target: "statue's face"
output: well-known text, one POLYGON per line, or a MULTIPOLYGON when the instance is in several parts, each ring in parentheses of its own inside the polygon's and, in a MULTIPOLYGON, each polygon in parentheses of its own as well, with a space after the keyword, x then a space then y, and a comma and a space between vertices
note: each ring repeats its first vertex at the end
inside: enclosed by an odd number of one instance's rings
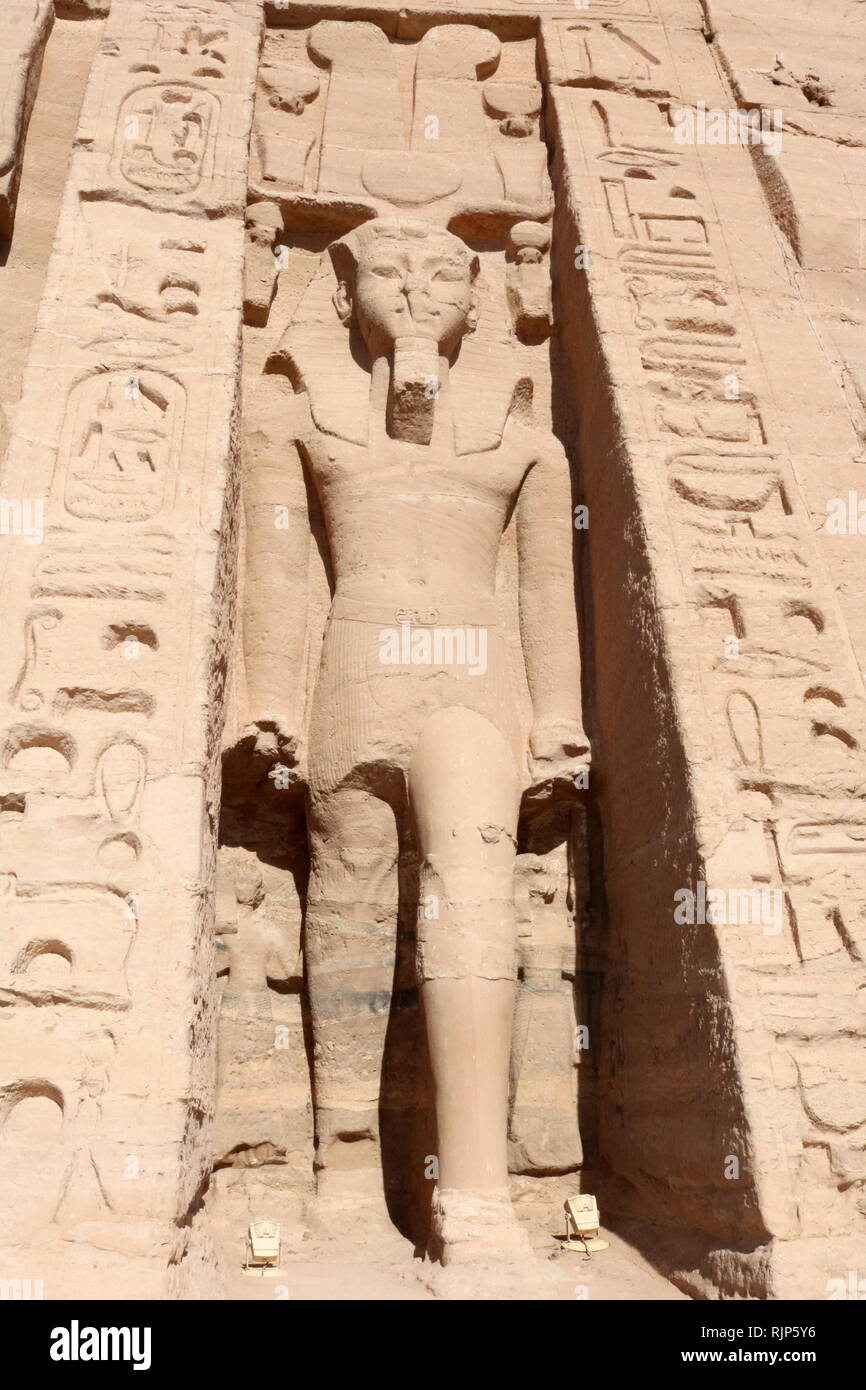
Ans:
POLYGON ((444 352, 451 350, 469 327, 474 307, 471 267, 448 237, 434 234, 424 237, 375 235, 363 245, 357 264, 352 306, 356 323, 371 350, 386 350, 397 338, 412 336, 431 339, 444 352))

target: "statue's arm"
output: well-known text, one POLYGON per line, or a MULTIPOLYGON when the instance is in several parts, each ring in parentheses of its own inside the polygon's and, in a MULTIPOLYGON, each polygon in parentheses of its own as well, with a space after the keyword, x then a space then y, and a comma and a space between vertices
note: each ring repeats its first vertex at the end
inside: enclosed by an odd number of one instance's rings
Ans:
POLYGON ((243 644, 249 732, 254 736, 258 751, 290 766, 298 761, 304 697, 305 653, 310 526, 304 470, 299 446, 308 413, 306 397, 294 395, 286 378, 276 373, 260 377, 244 403, 249 423, 244 444, 243 492, 246 533, 243 599, 243 644))
POLYGON ((518 502, 517 517, 521 638, 534 715, 530 746, 534 780, 567 777, 576 766, 588 763, 588 743, 582 725, 581 672, 573 560, 572 501, 569 464, 564 450, 556 438, 549 434, 533 449, 535 460, 524 480, 518 502))

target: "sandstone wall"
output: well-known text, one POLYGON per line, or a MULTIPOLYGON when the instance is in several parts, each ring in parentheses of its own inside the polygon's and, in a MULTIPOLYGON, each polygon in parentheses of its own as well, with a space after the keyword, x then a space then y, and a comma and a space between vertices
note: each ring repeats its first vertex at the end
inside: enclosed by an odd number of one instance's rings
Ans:
MULTIPOLYGON (((546 1229, 573 1188, 599 1192, 605 1213, 683 1288, 698 1296, 819 1297, 865 1257, 866 1054, 864 1050, 866 629, 860 484, 866 448, 865 28, 857 7, 714 0, 491 1, 343 0, 7 0, 0 22, 1 445, 0 646, 0 1153, 0 1264, 50 1260, 54 1293, 154 1297, 217 1291, 247 1222, 270 1202, 296 1252, 307 1234, 317 1158, 308 974, 303 953, 309 862, 303 783, 251 754, 249 721, 293 683, 297 725, 307 725, 332 584, 322 519, 298 469, 299 396, 351 410, 364 386, 351 364, 338 367, 325 290, 332 242, 370 219, 410 213, 456 235, 479 257, 483 327, 463 353, 467 430, 517 404, 567 448, 575 505, 589 510, 574 534, 591 773, 573 800, 543 813, 525 800, 516 850, 520 967, 509 1132, 513 1194, 525 1224, 546 1229)), ((429 1225, 435 1126, 414 962, 418 855, 410 837, 400 848, 401 898, 377 1167, 397 1226, 422 1245, 429 1225)), ((518 543, 508 527, 496 587, 525 741, 532 707, 518 617, 518 543)), ((345 1018, 346 1087, 369 1061, 363 1007, 345 1018)))

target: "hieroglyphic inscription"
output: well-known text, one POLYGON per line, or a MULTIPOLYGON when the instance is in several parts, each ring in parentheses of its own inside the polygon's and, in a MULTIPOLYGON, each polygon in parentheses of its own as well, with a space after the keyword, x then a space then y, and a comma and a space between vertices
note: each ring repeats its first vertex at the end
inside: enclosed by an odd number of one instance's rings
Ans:
MULTIPOLYGON (((715 809, 705 873, 708 883, 778 894, 778 929, 719 924, 718 930, 763 1014, 764 1043, 773 1056, 792 1056, 785 1080, 800 1098, 800 1122, 785 1133, 791 1164, 811 1164, 813 1146, 866 1137, 864 1081, 852 1080, 842 1101, 839 1081, 828 1083, 828 1105, 822 1110, 809 1044, 811 1031, 801 1020, 794 1045, 790 1009, 780 1004, 771 981, 802 977, 816 1036, 833 1037, 833 1074, 856 1077, 862 1040, 851 1038, 851 1021, 840 1006, 839 981, 863 987, 864 931, 862 916, 864 799, 858 772, 866 729, 862 692, 773 405, 719 234, 718 215, 696 155, 674 143, 665 106, 615 93, 584 90, 556 94, 566 143, 579 131, 583 163, 598 213, 586 217, 599 239, 596 254, 610 269, 608 280, 597 273, 606 295, 614 282, 629 311, 624 338, 611 348, 629 362, 632 382, 641 383, 641 444, 656 459, 688 598, 696 620, 690 627, 716 759, 731 772, 731 805, 715 809)), ((837 1165, 823 1176, 836 1230, 851 1230, 857 1207, 837 1165)), ((806 1232, 789 1202, 782 1223, 791 1235, 806 1232)))
POLYGON ((56 1191, 48 1204, 30 1192, 17 1211, 0 1211, 0 1241, 33 1239, 51 1225, 73 1241, 95 1222, 146 1223, 117 1246, 129 1253, 173 1209, 189 1138, 182 1099, 205 1094, 190 1055, 189 1022, 199 1015, 210 961, 200 962, 213 854, 203 824, 216 746, 215 671, 231 606, 226 497, 231 495, 247 147, 261 21, 260 4, 118 2, 113 4, 85 102, 42 309, 4 478, 4 496, 33 497, 41 533, 3 537, 0 596, 9 634, 0 657, 0 880, 5 908, 0 949, 0 1000, 10 1044, 0 1090, 9 1100, 0 1122, 34 1097, 58 1107, 56 1191), (118 1137, 139 1156, 140 1182, 119 1183, 118 1137), (155 1108, 131 1099, 147 1072, 157 1078, 155 1108), (93 1032, 93 1010, 105 1010, 114 1020, 105 1036, 93 1032), (178 1100, 176 1117, 158 1113, 168 1096, 178 1100))

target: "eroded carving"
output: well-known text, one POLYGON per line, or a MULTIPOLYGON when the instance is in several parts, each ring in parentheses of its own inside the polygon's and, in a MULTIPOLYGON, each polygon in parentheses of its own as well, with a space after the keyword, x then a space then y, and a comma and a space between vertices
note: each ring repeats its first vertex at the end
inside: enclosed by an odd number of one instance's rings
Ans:
POLYGON ((138 521, 153 519, 167 501, 170 480, 177 463, 184 413, 183 387, 167 376, 147 370, 106 373, 84 379, 71 393, 61 448, 61 459, 65 466, 65 504, 72 515, 107 521, 138 521))
MULTIPOLYGON (((490 316, 503 313, 480 279, 479 261, 461 240, 423 221, 402 217, 374 219, 334 244, 299 308, 277 357, 305 393, 293 401, 294 436, 325 515, 335 586, 306 739, 287 699, 279 706, 258 704, 273 677, 250 646, 247 658, 250 704, 261 754, 300 771, 308 783, 312 861, 306 912, 306 964, 314 1033, 320 1214, 345 1201, 340 1148, 348 1141, 368 1148, 369 1214, 381 1203, 377 1088, 393 974, 398 836, 413 835, 419 856, 417 962, 437 1097, 439 1184, 431 1249, 445 1262, 526 1253, 507 1198, 507 1060, 516 966, 515 908, 512 884, 520 793, 527 780, 539 796, 564 795, 589 754, 577 703, 579 668, 571 586, 570 493, 567 461, 555 438, 532 425, 523 405, 527 391, 509 365, 505 340, 495 364, 473 353, 473 333, 492 344, 490 316), (516 505, 521 566, 524 655, 536 716, 527 748, 522 740, 492 584, 501 531, 516 505), (348 999, 372 990, 383 1002, 364 1028, 363 1082, 353 1078, 344 1027, 333 1006, 335 989, 348 999), (560 613, 560 643, 543 657, 539 604, 560 613), (473 1052, 465 1029, 500 1040, 484 1058, 473 1052), (485 1099, 467 1128, 469 1093, 485 1099), (487 381, 484 414, 476 409, 480 380, 487 381), (471 1235, 482 1210, 487 1235, 471 1235)), ((249 482, 247 524, 261 526, 255 490, 269 482, 249 482)), ((258 630, 255 593, 248 593, 248 632, 258 630)))

